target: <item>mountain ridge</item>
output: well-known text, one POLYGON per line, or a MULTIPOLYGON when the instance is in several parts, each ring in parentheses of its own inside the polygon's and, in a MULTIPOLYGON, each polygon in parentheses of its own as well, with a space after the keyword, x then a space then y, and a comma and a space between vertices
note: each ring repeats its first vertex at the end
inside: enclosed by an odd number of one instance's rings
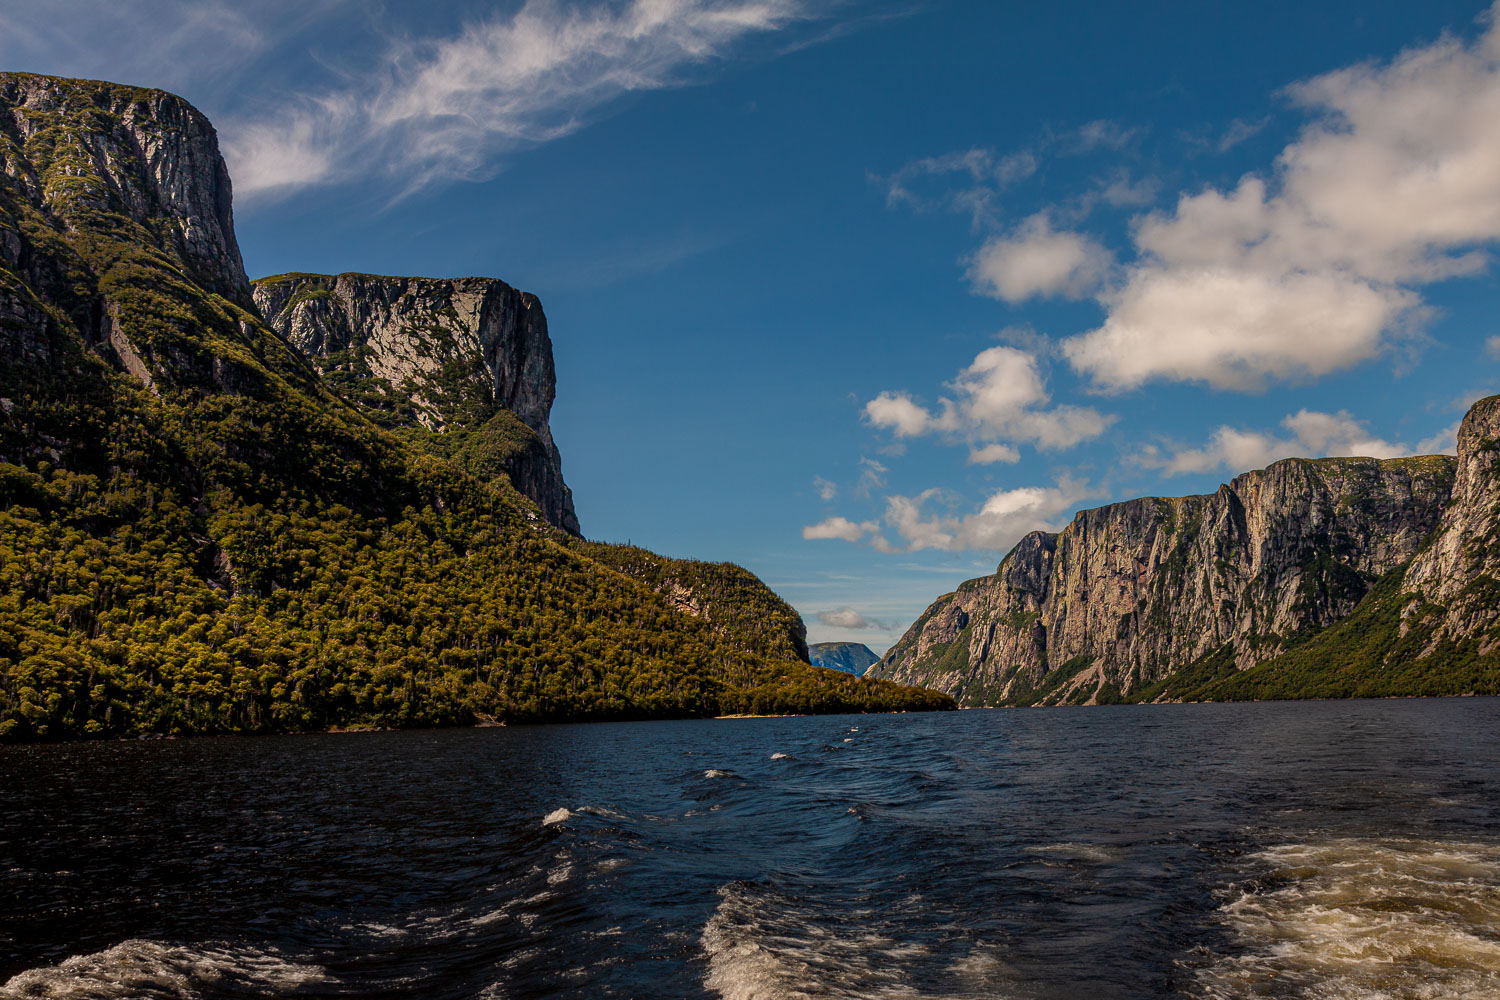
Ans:
MULTIPOLYGON (((1472 512, 1498 479, 1475 459, 1476 441, 1496 437, 1500 405, 1494 398, 1477 403, 1463 423, 1458 457, 1288 459, 1236 477, 1213 494, 1176 498, 1140 498, 1081 512, 1059 533, 1034 532, 1017 543, 992 576, 972 580, 934 602, 894 646, 873 674, 950 692, 963 704, 1025 705, 1248 696, 1247 677, 1265 678, 1318 648, 1317 637, 1370 615, 1369 605, 1392 600, 1393 575, 1427 565, 1439 536, 1493 537, 1493 515, 1480 523, 1472 512)), ((1345 676, 1339 684, 1308 681, 1310 690, 1328 694, 1379 689, 1401 694, 1400 686, 1372 687, 1345 676)), ((1296 683, 1261 686, 1261 696, 1299 697, 1296 683)), ((1441 681, 1424 676, 1412 691, 1447 691, 1441 681)), ((1469 578, 1492 579, 1489 564, 1464 571, 1469 578)), ((1453 578, 1452 557, 1446 570, 1428 570, 1429 577, 1453 578)), ((1500 690, 1500 680, 1487 673, 1480 688, 1500 690)))

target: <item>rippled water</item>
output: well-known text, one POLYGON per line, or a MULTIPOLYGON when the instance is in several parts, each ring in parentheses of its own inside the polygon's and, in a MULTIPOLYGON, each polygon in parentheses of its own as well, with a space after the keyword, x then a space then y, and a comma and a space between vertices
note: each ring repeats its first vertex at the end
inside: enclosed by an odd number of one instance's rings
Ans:
POLYGON ((91 744, 0 749, 0 997, 321 997, 1128 998, 1133 997, 1500 998, 1500 700, 1455 700, 980 711, 938 715, 770 719, 91 744))

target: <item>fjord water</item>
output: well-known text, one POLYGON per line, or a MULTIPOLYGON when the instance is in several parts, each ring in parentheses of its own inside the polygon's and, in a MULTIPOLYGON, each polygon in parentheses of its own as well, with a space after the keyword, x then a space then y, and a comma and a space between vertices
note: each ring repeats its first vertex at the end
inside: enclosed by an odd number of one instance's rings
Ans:
POLYGON ((791 718, 31 746, 0 749, 0 997, 1022 997, 1026 998, 1237 997, 1401 998, 1500 997, 1500 699, 972 711, 930 715, 791 718))

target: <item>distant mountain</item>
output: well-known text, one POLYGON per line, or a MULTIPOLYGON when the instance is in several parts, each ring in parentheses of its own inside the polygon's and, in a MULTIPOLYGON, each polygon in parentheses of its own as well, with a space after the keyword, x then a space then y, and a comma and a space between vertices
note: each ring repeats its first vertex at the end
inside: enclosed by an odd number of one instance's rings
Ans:
POLYGON ((965 705, 1088 704, 1109 702, 1500 693, 1500 395, 1476 402, 1460 426, 1457 457, 1291 459, 1237 477, 1213 495, 1133 500, 1079 513, 1062 532, 1029 534, 1005 557, 995 575, 970 581, 930 606, 870 675, 949 692, 965 705))
POLYGON ((581 539, 546 420, 553 393, 551 346, 538 302, 496 280, 289 276, 250 285, 234 235, 229 177, 211 123, 185 101, 162 91, 17 73, 0 74, 0 739, 19 740, 158 733, 271 732, 322 728, 953 707, 944 695, 812 669, 800 616, 752 574, 735 565, 680 560, 581 539))
POLYGON ((863 676, 870 666, 878 662, 880 658, 864 644, 851 642, 829 642, 809 645, 809 660, 814 665, 838 670, 858 676, 863 676))

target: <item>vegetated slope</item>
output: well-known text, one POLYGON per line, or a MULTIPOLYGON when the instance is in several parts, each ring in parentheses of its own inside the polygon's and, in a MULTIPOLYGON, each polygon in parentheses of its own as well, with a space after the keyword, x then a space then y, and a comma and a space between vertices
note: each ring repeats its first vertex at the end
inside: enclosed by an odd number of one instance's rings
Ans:
POLYGON ((827 642, 815 644, 809 647, 809 659, 813 664, 843 671, 859 677, 881 659, 869 647, 861 643, 851 642, 827 642))
MULTIPOLYGON (((1443 518, 1463 456, 1380 460, 1366 459, 1287 460, 1237 478, 1213 495, 1135 500, 1079 513, 1060 534, 1032 533, 1009 553, 994 576, 969 581, 931 606, 873 672, 880 676, 948 691, 965 704, 1052 704, 1164 699, 1198 696, 1210 686, 1286 655, 1302 649, 1311 637, 1351 617, 1364 603, 1382 600, 1387 575, 1411 562, 1443 518)), ((1429 657, 1422 668, 1437 678, 1443 670, 1429 657)), ((1466 690, 1454 676, 1440 683, 1466 690)))
POLYGON ((813 668, 795 658, 801 622, 771 592, 728 571, 681 563, 677 574, 722 582, 739 603, 722 621, 680 610, 659 586, 619 571, 607 553, 545 523, 504 477, 481 477, 379 426, 324 384, 315 368, 259 317, 235 247, 228 179, 209 122, 172 94, 100 83, 0 74, 0 737, 19 739, 154 732, 281 731, 344 725, 452 724, 487 716, 513 720, 627 718, 754 712, 946 707, 944 698, 813 668))

